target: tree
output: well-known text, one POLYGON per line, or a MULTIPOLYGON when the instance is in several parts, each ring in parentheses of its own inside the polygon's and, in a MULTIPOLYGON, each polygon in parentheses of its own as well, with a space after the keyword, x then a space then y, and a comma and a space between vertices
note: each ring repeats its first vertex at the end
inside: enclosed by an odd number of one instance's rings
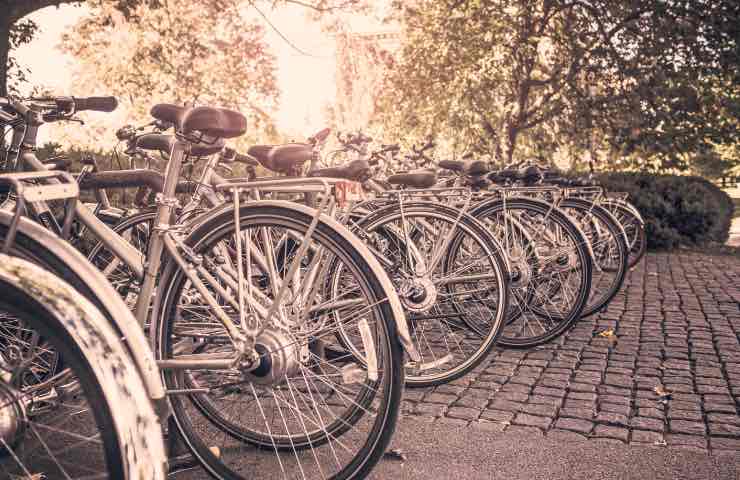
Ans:
POLYGON ((643 147, 661 136, 661 143, 679 152, 713 135, 727 141, 734 135, 726 128, 713 129, 723 115, 737 115, 723 104, 737 92, 738 36, 739 7, 731 0, 634 0, 626 3, 607 0, 420 0, 404 7, 401 16, 405 31, 405 45, 385 85, 381 121, 390 124, 390 128, 418 136, 432 132, 449 137, 454 145, 490 153, 502 163, 566 147, 578 150, 595 151, 597 136, 613 148, 638 143, 643 147))
MULTIPOLYGON (((23 18, 34 12, 50 6, 59 6, 63 4, 81 3, 85 0, 3 0, 3 4, 0 10, 0 96, 7 95, 10 87, 15 83, 25 81, 25 73, 20 69, 17 61, 11 54, 13 49, 31 41, 38 27, 33 21, 23 18)), ((152 5, 156 4, 158 0, 107 0, 109 4, 119 10, 122 14, 126 15, 141 2, 147 2, 152 5)))
POLYGON ((62 48, 76 58, 76 87, 117 96, 130 121, 149 119, 148 112, 153 104, 163 102, 183 104, 187 102, 220 105, 241 111, 250 117, 250 131, 269 131, 272 125, 270 113, 277 101, 278 94, 275 75, 275 60, 264 41, 264 27, 248 21, 240 14, 241 0, 211 0, 207 2, 190 1, 170 2, 169 7, 152 9, 142 4, 129 13, 137 19, 131 23, 116 9, 101 0, 97 2, 90 15, 84 18, 63 38, 62 48))

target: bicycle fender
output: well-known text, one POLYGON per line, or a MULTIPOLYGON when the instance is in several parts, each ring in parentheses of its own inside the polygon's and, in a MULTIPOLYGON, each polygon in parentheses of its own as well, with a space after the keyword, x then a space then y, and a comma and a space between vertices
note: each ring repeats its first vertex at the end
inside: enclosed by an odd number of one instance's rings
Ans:
MULTIPOLYGON (((53 272, 74 286, 70 278, 75 277, 84 282, 89 290, 95 298, 91 299, 119 333, 129 352, 134 363, 142 378, 149 397, 155 402, 155 409, 160 416, 164 417, 169 411, 166 395, 152 351, 142 329, 127 306, 103 274, 72 246, 35 222, 23 217, 18 224, 18 232, 35 240, 67 267, 68 271, 53 272)), ((0 210, 0 224, 9 226, 14 214, 0 210)))
MULTIPOLYGON (((322 214, 320 219, 334 230, 356 250, 367 263, 373 273, 378 279, 394 316, 396 331, 402 346, 412 361, 419 362, 421 358, 412 340, 409 327, 402 306, 392 283, 376 258, 357 236, 350 232, 349 229, 328 215, 322 214)), ((224 220, 233 221, 233 204, 225 204, 199 216, 189 224, 191 233, 219 216, 224 216, 224 220)), ((246 209, 257 203, 264 205, 293 210, 301 214, 311 217, 316 216, 316 210, 307 206, 283 200, 262 200, 246 202, 241 208, 246 209)), ((151 317, 158 322, 162 295, 157 295, 151 317)), ((150 328, 150 339, 153 343, 156 339, 156 328, 150 328)), ((165 267, 164 271, 171 270, 165 267)))

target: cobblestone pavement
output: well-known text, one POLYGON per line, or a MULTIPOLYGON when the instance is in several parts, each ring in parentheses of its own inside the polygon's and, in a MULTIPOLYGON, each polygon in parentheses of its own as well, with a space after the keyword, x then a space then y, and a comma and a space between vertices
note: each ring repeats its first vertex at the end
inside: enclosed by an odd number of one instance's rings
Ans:
POLYGON ((630 273, 623 289, 604 312, 581 321, 565 335, 551 344, 527 351, 499 350, 472 373, 450 384, 428 389, 406 389, 403 413, 431 421, 473 426, 498 431, 527 431, 559 437, 579 436, 639 444, 676 446, 719 453, 740 450, 740 257, 672 253, 668 254, 650 254, 630 273), (660 397, 655 390, 657 386, 670 393, 670 397, 660 397), (616 337, 603 337, 598 334, 612 328, 616 337))

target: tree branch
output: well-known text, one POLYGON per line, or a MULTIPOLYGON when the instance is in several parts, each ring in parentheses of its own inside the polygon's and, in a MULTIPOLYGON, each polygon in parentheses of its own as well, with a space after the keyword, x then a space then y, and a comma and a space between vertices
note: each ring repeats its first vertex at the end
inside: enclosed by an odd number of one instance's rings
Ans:
POLYGON ((58 7, 63 4, 80 3, 84 0, 18 0, 13 2, 9 10, 9 14, 5 17, 11 24, 18 20, 35 11, 51 6, 56 6, 58 7))

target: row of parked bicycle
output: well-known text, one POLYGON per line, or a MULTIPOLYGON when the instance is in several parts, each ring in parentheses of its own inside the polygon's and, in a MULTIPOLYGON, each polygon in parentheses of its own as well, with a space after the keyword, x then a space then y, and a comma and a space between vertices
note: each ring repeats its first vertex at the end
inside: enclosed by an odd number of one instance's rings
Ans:
POLYGON ((338 136, 341 148, 325 154, 328 129, 300 143, 254 146, 240 154, 223 143, 247 132, 246 117, 229 109, 161 104, 150 109, 154 121, 143 127, 124 126, 116 133, 135 168, 101 171, 95 158, 84 158, 81 171, 70 173, 70 161, 62 156, 40 160, 36 155, 38 129, 45 123, 72 120, 83 110, 112 111, 118 105, 113 97, 0 99, 0 124, 11 136, 0 181, 6 196, 0 210, 0 287, 5 292, 0 301, 0 471, 12 478, 162 478, 182 447, 214 478, 364 478, 383 456, 398 422, 404 387, 434 386, 460 378, 480 364, 494 347, 527 348, 554 340, 581 318, 604 309, 620 289, 627 272, 645 252, 643 220, 624 195, 532 165, 517 169, 491 170, 484 161, 432 161, 430 143, 401 157, 398 144, 373 148, 372 139, 361 134, 338 136), (109 189, 136 188, 133 206, 111 205, 109 189), (386 176, 387 164, 418 167, 386 176), (230 174, 237 163, 247 172, 237 179, 230 174))

